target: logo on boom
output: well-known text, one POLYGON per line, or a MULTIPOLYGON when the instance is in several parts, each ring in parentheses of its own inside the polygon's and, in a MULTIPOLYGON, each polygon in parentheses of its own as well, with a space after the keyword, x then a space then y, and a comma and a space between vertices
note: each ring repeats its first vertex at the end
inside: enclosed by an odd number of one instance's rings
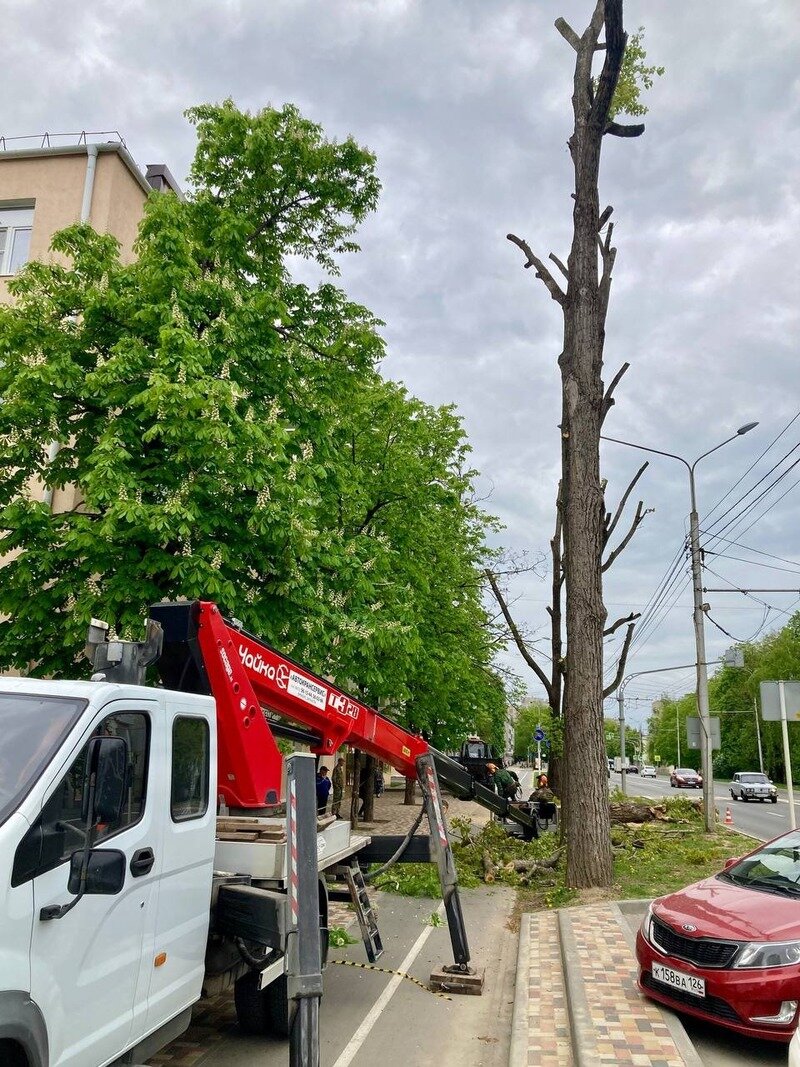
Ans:
POLYGON ((331 707, 340 714, 344 715, 353 719, 357 719, 359 710, 357 705, 351 701, 343 694, 336 694, 330 691, 328 702, 331 707))
POLYGON ((245 667, 271 680, 275 679, 276 670, 274 666, 264 661, 263 657, 259 654, 255 655, 249 651, 245 645, 240 644, 239 649, 240 659, 245 667))

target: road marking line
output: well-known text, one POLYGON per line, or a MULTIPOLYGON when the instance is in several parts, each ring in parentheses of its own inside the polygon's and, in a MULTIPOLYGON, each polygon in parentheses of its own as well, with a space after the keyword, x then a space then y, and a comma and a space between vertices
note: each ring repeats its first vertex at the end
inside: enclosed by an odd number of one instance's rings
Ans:
MULTIPOLYGON (((395 975, 389 982, 364 1019, 332 1067, 349 1067, 382 1013, 403 981, 401 975, 395 975)), ((420 952, 435 927, 427 925, 397 969, 398 971, 407 972, 420 952)), ((443 901, 437 910, 437 914, 441 917, 445 914, 443 901)))

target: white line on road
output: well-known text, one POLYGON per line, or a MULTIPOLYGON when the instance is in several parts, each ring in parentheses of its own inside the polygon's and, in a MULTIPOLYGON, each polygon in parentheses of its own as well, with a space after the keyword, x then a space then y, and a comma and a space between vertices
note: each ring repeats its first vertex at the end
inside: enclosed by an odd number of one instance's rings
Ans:
MULTIPOLYGON (((395 974, 391 979, 362 1022, 332 1067, 349 1067, 383 1011, 390 1001, 403 979, 402 974, 395 974)), ((400 965, 397 971, 407 973, 434 928, 433 926, 426 926, 400 965)), ((436 911, 441 918, 444 913, 444 901, 436 911)))

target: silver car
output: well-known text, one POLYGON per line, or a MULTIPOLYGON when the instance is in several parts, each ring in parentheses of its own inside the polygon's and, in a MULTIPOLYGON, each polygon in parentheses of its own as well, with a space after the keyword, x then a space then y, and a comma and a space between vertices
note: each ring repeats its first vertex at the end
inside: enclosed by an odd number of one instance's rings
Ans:
POLYGON ((730 785, 730 793, 733 800, 740 800, 746 802, 751 800, 768 801, 774 804, 778 801, 778 791, 765 774, 758 772, 736 772, 730 785))

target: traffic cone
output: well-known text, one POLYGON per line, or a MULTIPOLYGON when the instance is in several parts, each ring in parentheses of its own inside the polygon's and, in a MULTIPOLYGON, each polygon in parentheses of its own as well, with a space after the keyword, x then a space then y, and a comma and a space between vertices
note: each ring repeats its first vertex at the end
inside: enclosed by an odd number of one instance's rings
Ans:
POLYGON ((724 820, 724 825, 733 825, 732 811, 730 806, 727 806, 726 808, 724 820))

